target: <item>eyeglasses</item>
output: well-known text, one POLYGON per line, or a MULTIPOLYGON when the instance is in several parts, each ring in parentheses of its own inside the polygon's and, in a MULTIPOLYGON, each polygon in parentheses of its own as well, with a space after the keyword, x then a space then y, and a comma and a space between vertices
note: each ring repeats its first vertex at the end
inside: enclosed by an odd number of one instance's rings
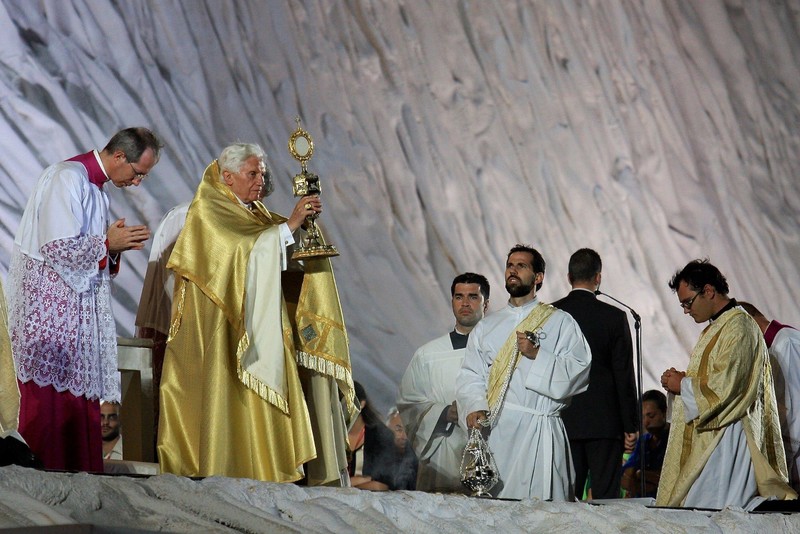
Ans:
POLYGON ((132 163, 128 162, 135 174, 133 179, 135 179, 144 180, 149 175, 146 173, 142 173, 136 170, 132 163))
POLYGON ((681 309, 682 308, 686 310, 690 310, 695 300, 700 294, 704 292, 704 289, 701 289, 691 298, 687 300, 683 301, 680 302, 681 309))

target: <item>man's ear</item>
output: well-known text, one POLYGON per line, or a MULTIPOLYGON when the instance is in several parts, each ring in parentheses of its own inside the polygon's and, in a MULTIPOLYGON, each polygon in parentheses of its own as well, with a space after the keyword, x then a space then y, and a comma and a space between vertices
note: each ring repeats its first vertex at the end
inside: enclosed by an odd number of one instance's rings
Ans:
POLYGON ((230 187, 231 186, 233 182, 232 173, 229 171, 225 170, 222 174, 223 178, 223 182, 230 187))
POLYGON ((110 162, 113 167, 111 170, 119 169, 128 164, 127 158, 124 152, 118 149, 113 152, 111 158, 110 162))
POLYGON ((712 297, 711 295, 710 300, 712 300, 716 297, 717 293, 715 288, 710 284, 705 284, 702 290, 703 294, 705 294, 707 289, 711 289, 713 292, 712 297))

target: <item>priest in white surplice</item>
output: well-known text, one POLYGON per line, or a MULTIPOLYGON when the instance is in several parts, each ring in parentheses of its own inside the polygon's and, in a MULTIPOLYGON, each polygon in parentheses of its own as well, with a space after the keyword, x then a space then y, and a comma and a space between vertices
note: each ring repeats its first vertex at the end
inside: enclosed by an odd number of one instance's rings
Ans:
POLYGON ((145 128, 129 128, 116 133, 102 151, 93 150, 53 165, 44 170, 32 192, 15 237, 7 286, 10 336, 21 396, 20 403, 19 431, 46 469, 102 471, 99 398, 120 401, 120 380, 117 368, 116 328, 111 309, 110 275, 117 271, 120 251, 141 248, 151 233, 144 225, 126 226, 125 219, 109 220, 109 198, 103 187, 108 181, 117 187, 138 186, 157 163, 161 144, 155 135, 145 128))
POLYGON ((728 282, 717 268, 705 260, 694 260, 676 273, 668 285, 676 292, 683 311, 699 323, 709 321, 692 352, 686 373, 670 368, 661 375, 662 386, 675 397, 670 434, 657 494, 656 505, 722 509, 730 505, 752 509, 765 498, 794 499, 798 496, 787 484, 787 469, 778 416, 771 368, 764 340, 755 321, 728 295, 728 282))
POLYGON ((490 289, 488 281, 484 276, 474 273, 463 273, 455 277, 451 285, 451 305, 457 323, 452 332, 427 343, 416 351, 402 379, 397 405, 407 433, 419 460, 416 489, 420 491, 459 492, 466 490, 460 480, 460 464, 467 436, 463 428, 457 425, 458 415, 455 399, 455 378, 463 362, 466 344, 470 333, 483 317, 487 309, 490 289))
POLYGON ((511 297, 506 308, 486 316, 473 330, 467 345, 464 363, 457 379, 457 398, 460 421, 470 428, 479 427, 479 421, 486 418, 488 409, 497 407, 505 371, 509 365, 515 366, 499 416, 489 435, 488 443, 497 465, 500 481, 491 492, 499 498, 535 498, 563 501, 574 500, 574 476, 566 431, 558 413, 568 404, 571 397, 587 389, 591 360, 591 352, 578 324, 570 315, 540 301, 535 295, 544 280, 545 262, 539 251, 519 244, 511 249, 507 258, 505 273, 506 288, 511 297))

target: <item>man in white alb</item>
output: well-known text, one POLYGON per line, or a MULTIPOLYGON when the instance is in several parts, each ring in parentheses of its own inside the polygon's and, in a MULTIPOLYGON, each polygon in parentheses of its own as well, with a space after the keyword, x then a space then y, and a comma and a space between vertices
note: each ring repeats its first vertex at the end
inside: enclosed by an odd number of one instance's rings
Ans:
POLYGON ((469 334, 482 318, 487 310, 490 290, 488 280, 482 275, 468 272, 456 276, 451 285, 451 303, 456 323, 453 331, 427 343, 416 351, 402 379, 397 405, 410 440, 419 460, 416 489, 421 491, 452 492, 464 491, 459 470, 464 447, 467 439, 466 432, 458 424, 458 415, 455 399, 455 378, 461 367, 469 334))
POLYGON ((585 391, 588 385, 591 352, 578 324, 570 315, 538 300, 536 293, 541 287, 545 272, 545 261, 539 252, 527 246, 517 245, 508 254, 505 272, 506 288, 510 295, 508 306, 486 317, 473 329, 466 347, 465 359, 457 380, 457 395, 459 418, 469 428, 477 428, 490 410, 499 414, 487 440, 496 462, 500 481, 492 490, 493 495, 503 498, 537 498, 545 500, 574 500, 574 477, 567 435, 559 414, 573 395, 585 391), (504 402, 500 403, 502 385, 508 369, 513 369, 504 402))

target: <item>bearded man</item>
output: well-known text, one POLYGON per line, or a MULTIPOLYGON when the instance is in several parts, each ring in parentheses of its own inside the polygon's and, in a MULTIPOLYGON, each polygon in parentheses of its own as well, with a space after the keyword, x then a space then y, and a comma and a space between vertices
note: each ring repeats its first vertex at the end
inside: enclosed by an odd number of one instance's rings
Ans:
POLYGON ((457 379, 457 402, 460 420, 469 428, 479 428, 489 412, 499 414, 488 438, 488 444, 494 455, 500 481, 491 492, 500 498, 574 501, 574 475, 566 431, 559 414, 569 403, 572 396, 585 391, 588 385, 591 352, 578 324, 569 314, 539 301, 536 292, 542 287, 545 271, 545 260, 537 250, 518 244, 508 253, 505 271, 506 289, 510 296, 507 307, 482 319, 470 334, 463 365, 457 379), (511 375, 504 401, 500 397, 509 370, 511 375))

